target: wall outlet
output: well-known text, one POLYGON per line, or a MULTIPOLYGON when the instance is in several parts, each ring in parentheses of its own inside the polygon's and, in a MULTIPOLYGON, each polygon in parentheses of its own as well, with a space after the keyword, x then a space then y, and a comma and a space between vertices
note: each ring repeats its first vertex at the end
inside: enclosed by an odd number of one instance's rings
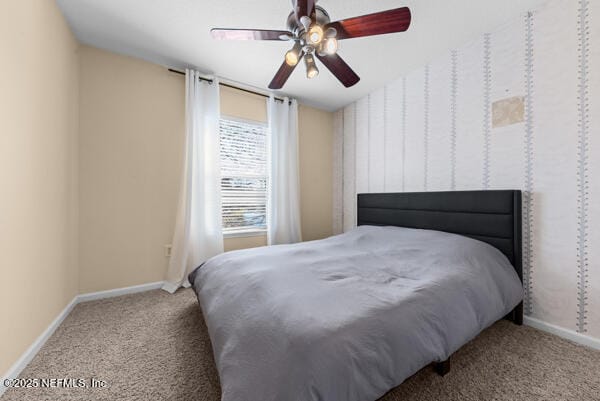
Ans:
POLYGON ((172 248, 172 244, 165 244, 164 247, 164 251, 165 257, 171 257, 172 248))

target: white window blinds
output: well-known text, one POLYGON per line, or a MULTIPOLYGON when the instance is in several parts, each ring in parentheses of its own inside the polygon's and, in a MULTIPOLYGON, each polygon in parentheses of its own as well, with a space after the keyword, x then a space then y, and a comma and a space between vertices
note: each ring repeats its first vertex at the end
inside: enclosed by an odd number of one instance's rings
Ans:
POLYGON ((268 177, 267 162, 267 130, 266 125, 221 118, 220 123, 221 157, 221 182, 223 229, 224 234, 233 234, 253 231, 266 230, 267 181, 268 177))

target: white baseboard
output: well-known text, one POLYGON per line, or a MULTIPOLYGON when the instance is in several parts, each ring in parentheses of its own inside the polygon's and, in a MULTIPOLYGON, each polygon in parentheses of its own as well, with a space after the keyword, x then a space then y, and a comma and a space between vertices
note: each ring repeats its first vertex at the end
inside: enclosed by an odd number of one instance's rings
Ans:
POLYGON ((600 350, 600 339, 592 337, 558 326, 551 324, 529 316, 524 316, 524 324, 535 328, 558 336, 582 345, 599 350, 600 350))
POLYGON ((3 383, 7 379, 16 379, 21 372, 31 361, 42 347, 72 310, 78 302, 76 295, 71 301, 50 324, 44 331, 10 368, 6 374, 2 377, 0 385, 0 397, 6 389, 3 383))
POLYGON ((138 285, 109 290, 95 292, 77 295, 78 303, 85 302, 102 299, 115 297, 123 295, 131 294, 153 290, 162 288, 165 283, 161 281, 162 282, 157 282, 138 285))
POLYGON ((4 380, 17 378, 22 371, 31 361, 45 343, 77 304, 85 302, 147 291, 162 288, 165 282, 156 282, 146 284, 90 293, 82 294, 75 296, 44 331, 22 355, 9 369, 1 379, 0 386, 0 398, 7 388, 3 385, 4 380))

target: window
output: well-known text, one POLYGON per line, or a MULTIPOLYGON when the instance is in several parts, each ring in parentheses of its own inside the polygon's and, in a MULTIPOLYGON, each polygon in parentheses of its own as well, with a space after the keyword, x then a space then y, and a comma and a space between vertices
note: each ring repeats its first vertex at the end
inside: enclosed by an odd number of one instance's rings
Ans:
POLYGON ((249 233, 266 230, 267 181, 268 177, 267 162, 267 128, 265 124, 240 121, 221 117, 220 124, 221 156, 221 184, 223 229, 224 235, 232 235, 249 233))

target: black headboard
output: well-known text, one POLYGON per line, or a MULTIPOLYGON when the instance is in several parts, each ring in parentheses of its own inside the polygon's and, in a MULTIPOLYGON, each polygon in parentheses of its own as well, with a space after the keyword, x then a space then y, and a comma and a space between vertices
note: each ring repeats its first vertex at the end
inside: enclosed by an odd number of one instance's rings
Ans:
POLYGON ((505 254, 513 265, 522 280, 521 204, 521 190, 494 190, 492 191, 468 191, 362 194, 358 194, 357 217, 357 225, 395 226, 443 231, 463 235, 491 244, 505 254))

